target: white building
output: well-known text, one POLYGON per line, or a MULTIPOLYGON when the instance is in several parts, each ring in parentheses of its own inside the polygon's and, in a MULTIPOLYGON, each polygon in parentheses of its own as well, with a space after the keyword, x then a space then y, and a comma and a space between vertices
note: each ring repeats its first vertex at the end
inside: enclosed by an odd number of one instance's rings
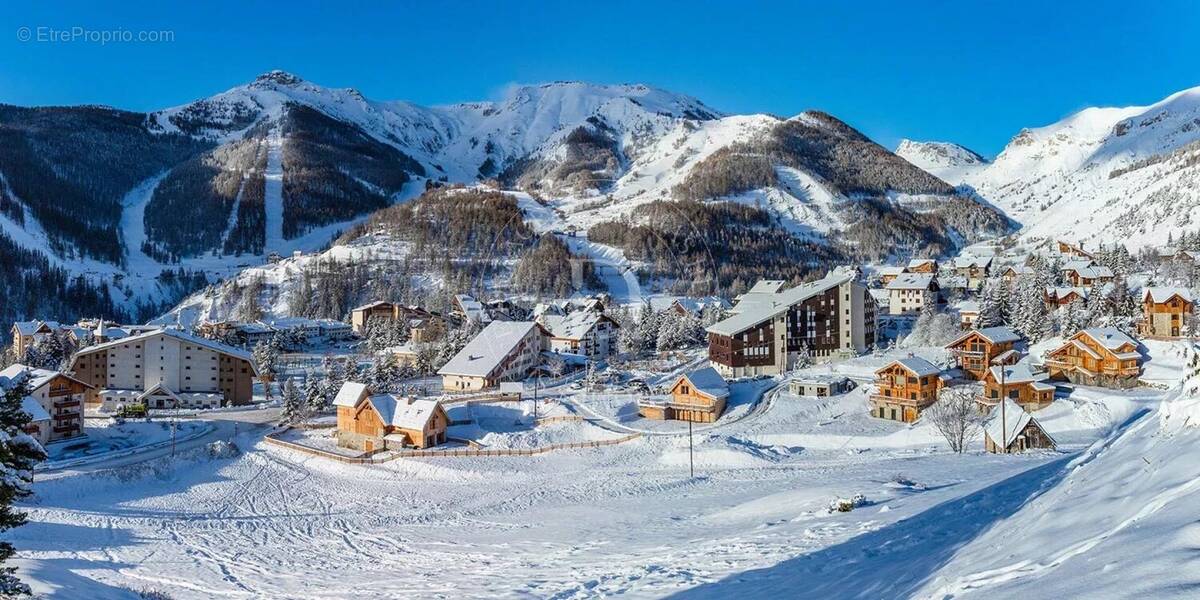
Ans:
POLYGON ((542 325, 531 321, 492 321, 457 354, 437 372, 443 377, 443 389, 453 391, 480 390, 494 387, 502 381, 516 381, 525 379, 531 370, 540 364, 542 351, 548 348, 548 333, 542 325))
POLYGON ((934 275, 927 273, 903 273, 887 284, 886 288, 889 293, 889 314, 894 315, 916 314, 926 306, 936 304, 939 288, 934 275))
POLYGON ((536 320, 549 331, 549 349, 554 352, 575 354, 601 360, 609 356, 616 348, 616 331, 619 327, 616 321, 600 312, 590 311, 577 311, 566 315, 543 314, 536 320))

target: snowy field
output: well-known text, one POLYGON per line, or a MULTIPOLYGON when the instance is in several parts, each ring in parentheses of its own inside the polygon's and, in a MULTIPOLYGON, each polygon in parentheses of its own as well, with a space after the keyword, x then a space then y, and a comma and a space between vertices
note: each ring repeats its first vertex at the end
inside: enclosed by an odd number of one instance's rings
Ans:
MULTIPOLYGON (((135 590, 159 588, 175 598, 393 598, 398 596, 584 598, 623 594, 635 597, 802 597, 806 598, 987 597, 1060 597, 1081 593, 1083 588, 1043 587, 1043 573, 1070 573, 1087 585, 1091 568, 1102 572, 1095 585, 1111 585, 1118 572, 1104 570, 1126 553, 1105 536, 1135 534, 1127 519, 1148 510, 1139 500, 1122 500, 1121 476, 1155 485, 1148 495, 1174 501, 1196 489, 1194 460, 1168 467, 1171 456, 1160 428, 1159 402, 1178 393, 1147 388, 1121 392, 1080 387, 1036 415, 1060 443, 1060 451, 1001 456, 978 451, 954 456, 928 424, 907 425, 868 418, 865 387, 848 394, 824 399, 770 392, 750 410, 696 433, 691 454, 685 429, 657 432, 623 444, 527 457, 401 459, 374 466, 349 466, 265 445, 258 430, 240 429, 241 457, 217 460, 197 451, 175 464, 154 462, 39 481, 26 505, 31 523, 7 534, 20 550, 20 574, 49 598, 132 598, 135 590), (848 513, 829 513, 832 499, 863 494, 866 504, 848 513), (1098 550, 1109 554, 1094 564, 1088 557, 1098 550), (695 461, 696 478, 688 477, 689 456, 695 461), (1123 438, 1145 434, 1136 444, 1123 438)), ((567 422, 530 427, 529 403, 474 408, 474 434, 497 446, 519 447, 617 434, 600 423, 567 422)), ((867 373, 884 357, 864 357, 838 366, 838 371, 867 373)), ((1182 553, 1196 540, 1193 526, 1171 534, 1167 540, 1182 553)), ((735 384, 734 396, 751 397, 773 384, 771 380, 735 384)), ((600 404, 580 392, 562 391, 562 415, 575 403, 600 404)), ((1176 409, 1170 435, 1197 442, 1176 409)), ((1155 513, 1193 520, 1183 507, 1155 513)), ((1162 376, 1182 377, 1162 360, 1162 376)))

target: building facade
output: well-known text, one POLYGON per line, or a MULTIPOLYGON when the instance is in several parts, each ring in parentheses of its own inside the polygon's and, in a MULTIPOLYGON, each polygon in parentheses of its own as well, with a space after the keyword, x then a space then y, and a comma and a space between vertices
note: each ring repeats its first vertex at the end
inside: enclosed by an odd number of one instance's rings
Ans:
POLYGON ((875 304, 866 288, 855 280, 853 274, 835 271, 820 280, 787 289, 776 289, 743 294, 732 311, 733 315, 707 328, 710 364, 726 377, 738 377, 783 374, 808 359, 854 355, 868 350, 875 342, 875 304))
POLYGON ((1080 384, 1123 388, 1136 386, 1141 370, 1142 357, 1138 349, 1138 342, 1114 327, 1086 329, 1077 333, 1060 346, 1048 352, 1044 361, 1050 378, 1069 381, 1080 384))
POLYGON ((870 397, 871 415, 880 418, 909 423, 918 419, 922 410, 936 402, 942 384, 939 368, 923 358, 909 357, 897 360, 876 371, 874 384, 877 390, 870 397))
POLYGON ((1138 333, 1145 336, 1163 338, 1177 338, 1183 336, 1194 309, 1194 303, 1190 290, 1183 288, 1152 287, 1144 290, 1142 302, 1143 312, 1142 319, 1138 324, 1138 333))
POLYGON ((85 394, 85 404, 113 409, 129 403, 143 403, 149 408, 167 408, 184 407, 209 408, 224 405, 243 405, 251 402, 257 369, 249 353, 230 346, 172 329, 161 329, 82 349, 73 356, 69 372, 77 379, 92 386, 85 394))

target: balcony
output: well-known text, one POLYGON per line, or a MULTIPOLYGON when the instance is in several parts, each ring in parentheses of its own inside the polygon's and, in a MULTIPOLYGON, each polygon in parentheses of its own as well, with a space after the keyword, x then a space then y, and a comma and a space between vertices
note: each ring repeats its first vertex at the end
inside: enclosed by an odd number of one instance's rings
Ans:
POLYGON ((870 402, 877 406, 881 404, 888 404, 921 408, 925 407, 933 403, 935 399, 923 399, 919 397, 915 399, 893 396, 888 396, 880 394, 871 394, 869 397, 870 402))

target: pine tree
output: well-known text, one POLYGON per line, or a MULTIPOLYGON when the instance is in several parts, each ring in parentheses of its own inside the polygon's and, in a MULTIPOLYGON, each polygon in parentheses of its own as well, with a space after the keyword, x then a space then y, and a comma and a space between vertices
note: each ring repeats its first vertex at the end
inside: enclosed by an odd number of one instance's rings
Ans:
POLYGON ((282 397, 282 405, 280 417, 280 425, 292 425, 303 422, 307 417, 307 405, 304 398, 296 384, 294 379, 289 378, 283 386, 282 397))
POLYGON ((252 355, 259 372, 259 378, 263 386, 265 398, 268 402, 272 398, 271 385, 277 374, 279 354, 274 338, 270 341, 261 341, 256 344, 253 350, 252 355))
MULTIPOLYGON (((9 381, 0 402, 0 464, 3 468, 3 475, 0 479, 0 532, 22 525, 26 522, 26 515, 13 509, 13 500, 26 497, 32 493, 33 467, 46 458, 45 452, 39 443, 24 431, 30 422, 30 415, 23 410, 23 402, 29 391, 27 379, 24 373, 9 381)), ((0 566, 0 592, 0 596, 30 595, 30 588, 15 576, 16 567, 0 566)), ((0 565, 9 560, 15 553, 15 549, 10 542, 0 540, 0 565)))
POLYGON ((1001 279, 992 278, 986 282, 982 291, 979 303, 979 315, 975 325, 976 329, 1003 325, 1007 320, 1007 302, 1010 291, 1001 279))
POLYGON ((306 406, 306 413, 310 415, 320 413, 327 409, 331 402, 331 397, 327 396, 326 380, 309 373, 305 381, 304 391, 304 395, 306 406))

